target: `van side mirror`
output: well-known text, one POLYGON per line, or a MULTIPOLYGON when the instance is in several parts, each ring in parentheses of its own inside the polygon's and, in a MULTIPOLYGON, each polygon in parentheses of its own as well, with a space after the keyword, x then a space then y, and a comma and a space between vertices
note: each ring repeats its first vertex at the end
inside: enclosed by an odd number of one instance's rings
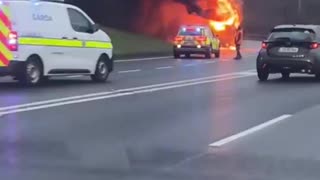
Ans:
POLYGON ((87 33, 93 33, 97 32, 100 28, 101 27, 97 24, 93 24, 91 27, 91 29, 90 27, 87 31, 87 33))
POLYGON ((93 33, 98 31, 100 28, 99 24, 94 24, 93 23, 92 28, 93 33))

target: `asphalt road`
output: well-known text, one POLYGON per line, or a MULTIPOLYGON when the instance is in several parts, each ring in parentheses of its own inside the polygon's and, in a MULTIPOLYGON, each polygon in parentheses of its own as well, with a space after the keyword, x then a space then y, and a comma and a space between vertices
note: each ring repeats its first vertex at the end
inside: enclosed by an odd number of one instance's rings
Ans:
POLYGON ((175 60, 169 57, 156 59, 142 59, 118 61, 115 70, 107 84, 92 84, 87 77, 79 77, 55 78, 47 84, 36 88, 22 88, 8 78, 4 78, 0 84, 0 179, 48 180, 55 179, 135 179, 234 179, 238 180, 265 179, 271 180, 302 179, 318 179, 320 175, 320 147, 319 138, 320 83, 310 76, 296 76, 287 81, 281 80, 279 75, 273 75, 270 81, 263 83, 258 82, 255 71, 255 58, 259 43, 247 42, 244 52, 244 60, 234 61, 229 51, 224 51, 222 58, 211 60, 199 58, 175 60))

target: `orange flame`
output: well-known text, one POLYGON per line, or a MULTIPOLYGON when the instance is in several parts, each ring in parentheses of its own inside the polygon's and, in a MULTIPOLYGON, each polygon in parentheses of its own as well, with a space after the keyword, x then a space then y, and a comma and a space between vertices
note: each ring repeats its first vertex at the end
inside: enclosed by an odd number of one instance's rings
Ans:
POLYGON ((215 6, 216 11, 216 15, 209 19, 209 24, 212 28, 215 33, 219 35, 223 43, 224 41, 224 46, 230 47, 230 49, 234 49, 235 48, 228 45, 226 45, 226 43, 233 44, 233 39, 234 31, 241 23, 242 17, 242 13, 240 4, 235 0, 217 0, 216 7, 215 6))
POLYGON ((227 29, 227 27, 238 27, 240 24, 240 10, 236 5, 236 3, 232 0, 218 0, 217 3, 216 11, 218 16, 222 17, 222 20, 216 21, 218 20, 210 20, 209 22, 211 26, 214 30, 219 32, 227 29))
POLYGON ((172 40, 176 34, 179 27, 184 24, 209 24, 215 34, 219 36, 223 46, 228 47, 232 46, 234 37, 235 28, 241 24, 242 18, 242 0, 194 0, 202 10, 202 14, 190 14, 187 12, 184 4, 179 3, 175 0, 141 0, 142 4, 142 7, 139 15, 137 21, 134 21, 134 27, 139 32, 153 36, 159 37, 166 40, 172 40))

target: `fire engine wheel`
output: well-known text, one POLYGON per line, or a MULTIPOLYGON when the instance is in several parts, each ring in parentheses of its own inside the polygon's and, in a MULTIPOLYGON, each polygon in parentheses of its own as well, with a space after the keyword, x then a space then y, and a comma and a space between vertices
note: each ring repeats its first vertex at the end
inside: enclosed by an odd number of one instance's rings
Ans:
POLYGON ((17 78, 21 84, 28 86, 33 86, 38 85, 42 82, 43 78, 43 67, 40 59, 34 56, 29 58, 28 58, 22 70, 21 74, 18 75, 17 78))
POLYGON ((110 73, 108 69, 108 63, 107 65, 108 58, 104 56, 101 56, 98 61, 96 67, 95 73, 92 76, 91 74, 91 79, 95 82, 106 82, 106 80, 107 80, 110 73))

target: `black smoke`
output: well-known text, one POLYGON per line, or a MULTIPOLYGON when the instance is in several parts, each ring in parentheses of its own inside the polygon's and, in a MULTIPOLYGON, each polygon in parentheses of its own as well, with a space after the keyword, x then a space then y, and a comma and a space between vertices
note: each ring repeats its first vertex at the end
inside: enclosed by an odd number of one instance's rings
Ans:
POLYGON ((173 0, 176 2, 181 3, 185 5, 187 10, 189 14, 193 14, 194 13, 199 15, 202 14, 202 10, 201 7, 199 7, 197 3, 195 2, 197 1, 191 0, 173 0))

